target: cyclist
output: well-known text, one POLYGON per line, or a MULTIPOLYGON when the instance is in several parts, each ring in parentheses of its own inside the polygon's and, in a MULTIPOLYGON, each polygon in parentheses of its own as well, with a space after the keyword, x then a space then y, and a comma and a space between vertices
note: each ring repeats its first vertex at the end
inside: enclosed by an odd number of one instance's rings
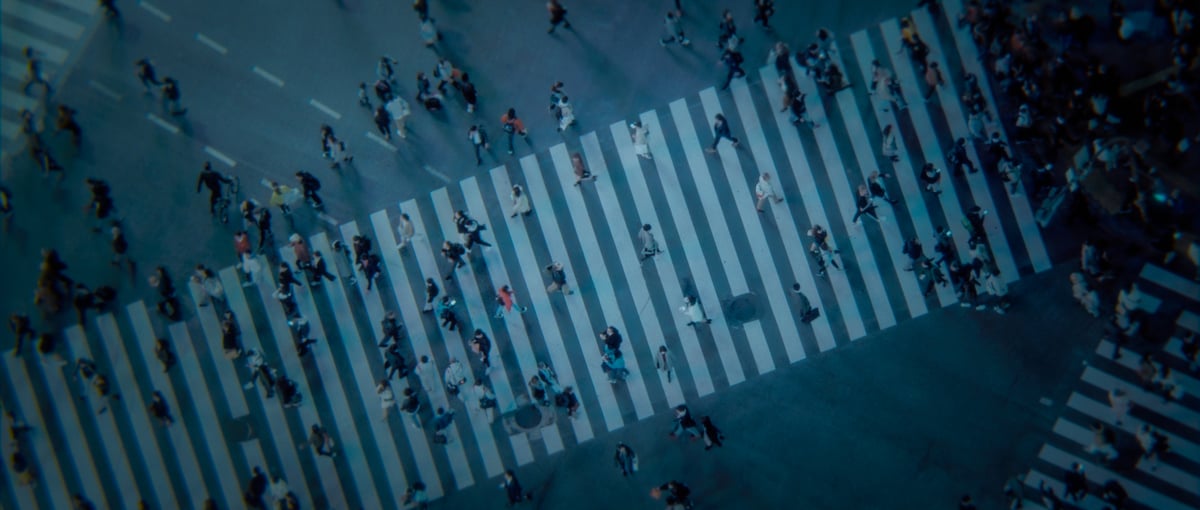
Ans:
POLYGON ((222 197, 222 183, 233 185, 233 180, 213 170, 210 162, 206 161, 197 181, 196 192, 199 193, 203 187, 207 187, 210 192, 210 213, 216 216, 219 203, 222 197))

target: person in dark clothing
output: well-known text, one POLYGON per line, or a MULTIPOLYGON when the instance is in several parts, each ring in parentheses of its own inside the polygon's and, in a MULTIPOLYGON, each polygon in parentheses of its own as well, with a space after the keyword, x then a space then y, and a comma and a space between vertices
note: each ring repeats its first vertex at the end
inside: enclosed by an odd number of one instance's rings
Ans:
POLYGON ((423 313, 431 313, 434 309, 434 301, 440 293, 440 290, 433 278, 427 278, 425 287, 426 297, 426 302, 423 308, 423 313))
POLYGON ((390 128, 392 121, 390 113, 386 110, 385 106, 381 105, 374 111, 373 119, 377 128, 386 139, 391 140, 391 132, 390 128))
POLYGON ((231 179, 213 170, 210 162, 205 161, 202 172, 199 175, 196 186, 196 192, 199 193, 203 187, 207 187, 210 192, 210 213, 216 216, 218 203, 222 195, 222 184, 234 184, 231 179))
POLYGON ((260 466, 253 467, 253 474, 248 484, 248 486, 243 496, 243 500, 246 505, 252 508, 260 510, 266 510, 267 506, 264 498, 269 482, 267 477, 260 466))
POLYGON ((728 71, 726 78, 720 90, 727 90, 733 78, 743 77, 747 75, 741 65, 744 60, 744 58, 740 52, 731 49, 727 49, 722 53, 721 61, 727 67, 728 71))
POLYGON ((384 365, 386 378, 390 379, 397 375, 401 378, 407 377, 409 370, 406 360, 401 352, 399 342, 391 344, 385 352, 385 361, 384 365))
POLYGON ((164 107, 171 115, 179 116, 187 113, 187 109, 181 107, 181 92, 177 80, 171 77, 164 77, 162 87, 162 99, 164 107))
POLYGON ((604 343, 607 348, 611 350, 616 350, 620 348, 623 341, 622 337, 618 330, 613 326, 608 326, 607 328, 599 333, 599 337, 604 343))
POLYGON ((454 243, 450 241, 445 241, 442 248, 442 253, 447 260, 451 262, 452 266, 443 279, 450 280, 454 273, 454 270, 465 265, 465 262, 462 257, 467 252, 467 248, 463 245, 459 243, 454 243))
POLYGON ((956 142, 947 152, 948 161, 953 168, 953 172, 955 176, 964 176, 964 167, 968 173, 976 173, 978 170, 970 160, 967 153, 966 146, 966 138, 959 138, 956 142))
POLYGON ((315 283, 320 281, 320 278, 324 277, 330 281, 336 281, 336 276, 329 271, 327 263, 320 251, 313 251, 313 259, 311 267, 311 273, 315 283))
POLYGON ((295 174, 301 185, 303 196, 308 199, 314 208, 319 209, 323 208, 323 201, 317 193, 321 188, 321 183, 313 174, 303 171, 299 171, 295 174))
POLYGON ((693 504, 690 498, 690 488, 678 481, 672 480, 658 487, 659 491, 665 491, 667 494, 666 502, 670 505, 674 504, 681 505, 686 508, 690 508, 693 504))
POLYGON ((137 69, 137 76, 144 87, 147 95, 152 93, 151 85, 160 86, 163 84, 157 79, 155 69, 152 62, 147 58, 143 58, 134 63, 137 69))
POLYGON ((479 355, 481 364, 484 369, 485 376, 490 371, 491 367, 489 358, 492 347, 492 343, 489 337, 480 329, 476 329, 470 343, 471 348, 474 353, 479 355))
POLYGON ((769 24, 769 20, 775 14, 774 0, 755 0, 755 7, 756 13, 753 21, 756 23, 760 23, 764 29, 771 30, 772 28, 769 24))
POLYGON ((278 286, 290 290, 293 285, 301 285, 300 280, 295 275, 290 266, 287 262, 280 262, 278 270, 278 286))
POLYGON ((704 430, 705 450, 710 450, 713 446, 722 447, 723 445, 723 441, 725 437, 721 431, 715 426, 709 416, 704 416, 701 420, 701 424, 704 430))
POLYGON ((367 291, 371 291, 373 287, 373 283, 380 274, 381 270, 380 259, 378 255, 373 253, 369 253, 360 260, 360 269, 363 273, 364 277, 367 281, 367 291))
POLYGON ((177 357, 171 348, 169 343, 166 339, 158 338, 155 343, 155 356, 163 366, 163 372, 166 372, 177 363, 177 357))
POLYGON ((527 500, 532 500, 532 492, 524 491, 513 470, 510 469, 505 471, 503 480, 499 487, 504 489, 507 497, 507 506, 511 507, 518 503, 527 500))
POLYGON ((148 407, 150 414, 157 419, 163 424, 168 426, 174 423, 174 419, 172 415, 168 404, 160 391, 154 391, 152 395, 152 400, 148 407))
POLYGON ((567 29, 571 29, 571 24, 566 18, 567 10, 560 4, 559 0, 549 0, 547 6, 550 22, 550 26, 547 31, 547 33, 553 33, 558 26, 561 25, 567 29))
POLYGON ((443 296, 442 300, 437 309, 436 315, 441 321, 441 326, 453 331, 458 327, 460 322, 456 314, 453 309, 454 301, 448 296, 443 296))
POLYGON ((476 109, 478 97, 477 96, 477 91, 473 83, 470 81, 468 73, 463 73, 458 83, 458 87, 462 95, 467 108, 467 113, 473 113, 476 109))
POLYGON ((150 285, 158 290, 160 298, 157 308, 158 312, 173 321, 179 320, 181 311, 174 286, 164 266, 158 266, 149 280, 150 285))
POLYGON ((33 339, 37 337, 36 331, 32 328, 30 319, 28 315, 14 313, 9 316, 9 327, 14 336, 15 344, 12 353, 15 355, 19 355, 26 338, 33 339))
POLYGON ((710 153, 715 153, 719 142, 724 138, 730 139, 735 148, 739 146, 740 142, 738 138, 732 136, 731 130, 723 114, 718 113, 715 117, 713 126, 714 136, 714 140, 711 146, 706 150, 710 153))
POLYGON ((383 338, 378 345, 382 348, 388 346, 389 340, 394 340, 395 344, 399 344, 404 333, 404 326, 397 320, 397 314, 394 310, 387 312, 385 317, 381 322, 383 338))
POLYGON ((255 225, 258 229, 259 235, 258 251, 265 252, 267 241, 273 239, 273 233, 271 223, 271 213, 267 207, 259 208, 255 220, 255 225))
POLYGON ((1065 497, 1073 499, 1077 502, 1087 495, 1088 487, 1088 480, 1082 465, 1078 463, 1074 463, 1069 471, 1066 472, 1064 479, 1065 488, 1064 493, 1065 497))

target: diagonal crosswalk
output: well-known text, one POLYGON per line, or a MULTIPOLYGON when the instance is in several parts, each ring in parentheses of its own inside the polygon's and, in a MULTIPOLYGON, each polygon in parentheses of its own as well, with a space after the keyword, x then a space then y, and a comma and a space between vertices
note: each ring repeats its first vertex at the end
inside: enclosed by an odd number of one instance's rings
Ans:
MULTIPOLYGON (((294 291, 299 313, 308 322, 312 353, 302 357, 275 289, 275 267, 282 259, 300 275, 290 246, 259 259, 266 270, 246 284, 236 266, 219 270, 226 302, 188 308, 193 320, 176 323, 154 315, 140 302, 67 330, 72 358, 94 352, 123 400, 96 416, 103 404, 94 397, 79 405, 67 367, 6 359, 0 392, 16 396, 24 417, 50 424, 47 436, 34 436, 34 453, 49 481, 116 507, 134 507, 139 498, 163 506, 195 508, 208 496, 235 508, 254 467, 285 479, 304 507, 346 508, 403 506, 406 489, 419 481, 432 499, 493 479, 509 468, 526 465, 683 404, 958 302, 954 290, 941 286, 928 293, 901 249, 908 238, 932 245, 935 227, 949 226, 961 256, 968 255, 962 209, 976 203, 990 210, 988 233, 995 259, 1008 280, 1049 267, 1039 232, 1026 226, 1028 208, 989 171, 946 180, 940 197, 924 192, 915 174, 927 161, 946 169, 943 148, 965 133, 965 118, 952 84, 926 104, 912 64, 899 55, 898 23, 892 19, 851 35, 834 56, 856 85, 828 95, 802 72, 797 78, 817 127, 792 125, 782 105, 777 72, 772 65, 731 84, 729 95, 710 88, 632 117, 649 129, 650 158, 638 157, 625 120, 381 211, 306 238, 312 250, 322 252, 338 279, 294 291), (437 374, 391 381, 398 401, 409 387, 420 396, 419 422, 393 408, 385 415, 375 388, 384 373, 380 322, 393 309, 407 328, 401 349, 410 363, 428 355, 437 374), (287 408, 252 385, 244 361, 224 359, 219 313, 232 310, 244 348, 260 350, 271 367, 298 384, 302 405, 287 408), (542 361, 554 369, 560 385, 573 387, 582 405, 574 419, 550 407, 543 427, 526 433, 517 426, 542 361), (454 270, 440 253, 443 240, 460 241, 451 217, 459 209, 488 226, 482 237, 495 246, 473 248, 464 267, 454 270), (441 373, 453 359, 495 392, 495 421, 469 398, 447 395, 441 373), (877 57, 897 72, 911 106, 898 112, 866 94, 863 86, 877 57), (853 221, 859 186, 876 172, 887 174, 895 205, 879 204, 882 221, 853 221), (371 239, 384 271, 372 284, 332 247, 335 240, 350 245, 357 234, 371 239), (612 382, 602 369, 600 332, 611 325, 621 331, 628 379, 612 382), (462 330, 448 331, 432 313, 423 313, 427 277, 454 299, 462 330), (820 276, 808 251, 814 224, 827 228, 840 265, 820 276), (152 391, 161 391, 175 412, 176 425, 153 428, 144 410, 152 391), (755 212, 755 183, 767 172, 785 201, 755 212), (159 337, 170 339, 181 362, 166 374, 150 360, 159 337), (527 312, 494 317, 497 288, 510 285, 527 312), (335 440, 336 457, 319 456, 307 442, 313 424, 326 428, 335 440), (742 145, 723 143, 711 154, 713 117, 724 114, 742 145), (491 370, 486 372, 468 343, 476 328, 492 339, 491 370), (679 307, 687 295, 695 296, 713 322, 689 327, 679 307), (901 132, 898 162, 879 154, 881 129, 890 125, 901 132), (547 264, 563 263, 573 295, 548 291, 547 264), (521 184, 534 206, 530 216, 510 217, 512 185, 521 184), (433 441, 433 409, 453 411, 446 445, 433 441), (642 225, 649 225, 665 252, 640 261, 642 225), (401 249, 395 226, 401 213, 408 214, 418 235, 401 249), (575 186, 572 158, 576 153, 598 179, 575 186), (794 283, 822 313, 803 323, 794 283), (664 346, 673 371, 659 370, 655 362, 664 346)), ((916 16, 942 67, 971 67, 959 60, 975 53, 953 34, 941 34, 933 18, 916 16)), ((22 489, 9 477, 7 503, 58 508, 57 492, 22 489)), ((1173 499, 1195 476, 1173 464, 1169 490, 1147 487, 1173 499)), ((1071 412, 1096 413, 1099 401, 1091 390, 1072 399, 1071 412)), ((1189 407, 1173 403, 1163 416, 1189 423, 1189 407)), ((1170 429, 1185 453, 1196 447, 1187 430, 1170 429)), ((1079 430, 1063 425, 1070 436, 1054 451, 1067 452, 1079 430)), ((1146 279, 1177 283, 1151 270, 1146 279)), ((195 303, 205 289, 189 284, 195 303)))

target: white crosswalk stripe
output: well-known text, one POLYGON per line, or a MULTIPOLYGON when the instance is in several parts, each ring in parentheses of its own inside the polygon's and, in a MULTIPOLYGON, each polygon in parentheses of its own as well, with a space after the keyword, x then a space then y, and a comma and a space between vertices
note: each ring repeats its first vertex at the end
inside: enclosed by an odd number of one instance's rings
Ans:
MULTIPOLYGON (((325 232, 308 238, 338 279, 294 290, 301 314, 309 323, 313 354, 301 359, 282 307, 273 295, 276 270, 265 257, 257 280, 244 287, 236 266, 218 271, 247 348, 262 349, 271 365, 297 383, 305 399, 299 408, 282 409, 275 400, 245 394, 243 370, 222 355, 217 306, 190 307, 190 323, 165 324, 138 302, 115 314, 67 330, 73 346, 104 338, 105 365, 129 405, 92 420, 75 415, 76 405, 60 370, 45 365, 29 377, 47 381, 49 395, 24 394, 21 403, 55 413, 69 442, 37 450, 39 464, 58 461, 59 484, 73 484, 93 498, 132 507, 140 497, 189 508, 211 495, 234 508, 254 465, 284 478, 304 505, 336 508, 401 506, 406 487, 420 480, 432 498, 494 479, 507 468, 525 465, 758 376, 958 302, 954 289, 938 285, 927 295, 901 248, 911 236, 930 246, 936 225, 951 227, 959 254, 967 256, 962 206, 977 202, 992 212, 987 235, 1006 279, 1048 268, 1039 232, 1025 228, 1020 199, 1000 200, 992 174, 944 179, 945 193, 936 199, 922 190, 915 174, 926 160, 947 169, 943 149, 966 128, 949 84, 937 104, 923 102, 912 64, 897 56, 899 27, 893 19, 851 35, 837 57, 867 76, 878 51, 904 84, 910 107, 897 112, 865 94, 863 82, 827 97, 803 72, 796 75, 818 127, 794 126, 784 111, 773 65, 732 84, 729 96, 710 88, 634 116, 649 130, 649 158, 638 157, 626 120, 399 204, 418 234, 398 251, 395 208, 339 225, 333 237, 349 245, 356 234, 373 238, 384 272, 371 288, 325 232), (405 388, 419 389, 423 429, 399 411, 385 421, 375 391, 382 364, 380 323, 394 309, 408 332, 400 347, 411 361, 428 355, 438 370, 430 389, 413 378, 391 382, 399 401, 405 388), (492 370, 484 377, 498 399, 497 420, 445 394, 441 373, 453 357, 480 375, 482 364, 464 345, 477 327, 493 340, 492 370), (557 407, 541 409, 557 418, 526 434, 512 427, 542 360, 555 369, 562 386, 573 386, 583 406, 573 420, 557 407), (459 208, 490 227, 483 236, 496 247, 474 249, 465 268, 448 269, 439 251, 442 240, 459 241, 451 215, 459 208), (857 187, 876 171, 892 174, 894 207, 880 207, 886 222, 853 224, 857 187), (423 310, 425 277, 455 299, 465 332, 447 332, 423 310), (629 378, 614 385, 602 371, 599 331, 611 324, 622 332, 629 378), (821 278, 808 251, 810 226, 826 226, 840 266, 821 278), (179 422, 165 431, 152 429, 142 407, 153 390, 163 391, 179 422), (176 345, 181 373, 162 374, 150 360, 157 326, 176 345), (707 154, 713 116, 723 113, 744 146, 719 145, 717 154, 707 154), (318 456, 307 444, 309 426, 319 423, 332 432, 338 457, 318 456), (456 411, 448 445, 434 444, 430 417, 437 406, 456 411), (505 284, 517 289, 516 302, 530 310, 494 319, 495 290, 505 284), (756 181, 766 171, 785 201, 754 212, 756 181), (685 295, 695 295, 713 323, 689 328, 678 309, 685 295), (899 161, 879 160, 880 131, 888 124, 901 131, 899 161), (573 294, 549 293, 546 265, 563 262, 573 294), (512 184, 521 184, 534 207, 531 216, 509 218, 512 184), (649 224, 664 253, 640 262, 642 224, 649 224), (814 321, 801 323, 794 282, 821 312, 814 321), (598 180, 574 187, 572 154, 577 152, 598 180), (666 345, 674 370, 669 375, 655 367, 656 353, 666 345), (148 466, 153 476, 134 480, 134 466, 148 466), (88 445, 87 437, 104 438, 102 445, 88 445)), ((1106 408, 1094 393, 1129 376, 1127 368, 1111 364, 1085 369, 1084 389, 1067 401, 1072 413, 1097 414, 1106 408)), ((1139 494, 1176 498, 1196 477, 1165 460, 1172 468, 1136 475, 1154 479, 1139 494)), ((1082 438, 1078 422, 1058 428, 1069 437, 1043 451, 1055 467, 1077 456, 1063 449, 1082 438)), ((1190 428, 1197 412, 1177 403, 1145 405, 1148 412, 1190 428)), ((1187 297, 1197 291, 1190 284, 1147 269, 1142 279, 1187 297)), ((935 52, 943 66, 971 53, 959 46, 935 52)), ((26 492, 15 499, 55 507, 54 495, 26 492)), ((1192 455, 1198 443, 1172 428, 1181 455, 1192 455)), ((19 369, 0 379, 0 388, 23 388, 19 369)), ((294 263, 292 248, 282 248, 282 260, 294 263)), ((4 69, 23 73, 19 63, 5 62, 4 69)), ((936 31, 930 18, 921 18, 922 29, 936 31)), ((189 284, 194 302, 205 290, 189 284)))

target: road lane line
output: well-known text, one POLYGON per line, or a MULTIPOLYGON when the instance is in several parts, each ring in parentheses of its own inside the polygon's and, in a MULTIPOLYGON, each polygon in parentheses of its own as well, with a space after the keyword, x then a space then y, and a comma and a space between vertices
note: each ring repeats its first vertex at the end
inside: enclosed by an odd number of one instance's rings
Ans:
POLYGON ((104 95, 115 101, 120 101, 123 97, 112 89, 94 80, 89 80, 89 86, 104 95))
POLYGON ((230 167, 236 167, 237 164, 236 161, 212 147, 210 146, 205 146, 203 150, 206 153, 230 167))
POLYGON ((452 179, 447 175, 435 169, 429 165, 424 165, 423 168, 425 171, 447 183, 451 183, 452 179))
POLYGON ((226 47, 218 43, 204 34, 197 32, 195 37, 197 41, 209 47, 215 51, 225 56, 228 52, 226 47))
POLYGON ((331 108, 318 101, 314 99, 310 99, 309 104, 324 113, 332 117, 336 120, 340 120, 342 115, 331 108))
POLYGON ((258 66, 253 66, 253 72, 269 82, 279 87, 284 87, 284 81, 276 76, 270 73, 258 66))
POLYGON ((177 126, 171 124, 167 121, 156 115, 152 113, 147 113, 147 118, 159 126, 173 134, 178 134, 180 130, 177 126))
POLYGON ((170 22, 172 18, 170 15, 158 8, 146 2, 139 2, 140 7, 166 22, 170 22))
POLYGON ((376 134, 368 131, 366 134, 367 137, 394 152, 398 152, 398 149, 388 141, 376 134))

